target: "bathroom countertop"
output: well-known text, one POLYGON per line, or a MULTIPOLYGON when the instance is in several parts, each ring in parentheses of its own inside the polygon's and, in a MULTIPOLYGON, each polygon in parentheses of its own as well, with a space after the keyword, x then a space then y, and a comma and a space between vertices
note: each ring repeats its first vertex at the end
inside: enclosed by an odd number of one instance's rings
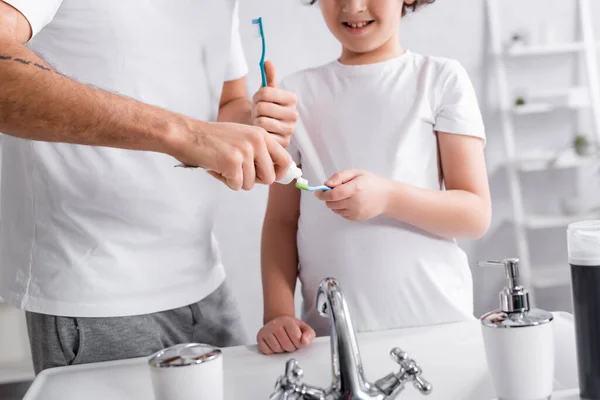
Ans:
MULTIPOLYGON (((462 323, 359 334, 358 339, 367 378, 373 381, 398 368, 389 356, 389 351, 396 346, 409 353, 423 368, 423 376, 433 384, 435 390, 427 398, 433 400, 490 400, 494 398, 491 382, 488 376, 480 324, 477 320, 462 323)), ((148 366, 145 358, 57 368, 44 371, 35 380, 24 400, 80 400, 147 400, 153 398, 148 366)), ((268 399, 277 377, 283 373, 285 363, 291 356, 298 360, 305 373, 305 383, 326 387, 331 381, 329 338, 318 338, 311 346, 293 354, 262 356, 254 346, 224 349, 225 400, 268 399)), ((556 373, 555 390, 560 391, 577 387, 577 377, 574 330, 572 315, 556 312, 554 324, 556 343, 556 373)), ((398 399, 413 400, 424 398, 410 384, 398 399)))

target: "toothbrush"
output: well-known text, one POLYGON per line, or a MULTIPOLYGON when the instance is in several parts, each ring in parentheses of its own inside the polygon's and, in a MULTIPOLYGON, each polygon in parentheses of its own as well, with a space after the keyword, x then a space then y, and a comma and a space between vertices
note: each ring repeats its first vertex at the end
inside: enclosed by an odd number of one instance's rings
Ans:
MULTIPOLYGON (((262 21, 262 17, 260 17, 252 20, 252 24, 257 25, 258 31, 258 35, 261 39, 262 45, 262 52, 260 62, 259 64, 261 72, 262 83, 262 87, 266 87, 267 83, 266 74, 264 65, 266 53, 266 43, 263 25, 262 21)), ((312 187, 308 185, 308 181, 301 178, 297 178, 295 186, 299 189, 313 192, 316 191, 327 191, 332 189, 326 185, 312 187)))
POLYGON ((262 81, 262 87, 266 87, 267 83, 266 74, 264 65, 266 52, 266 44, 263 26, 262 17, 252 20, 252 24, 257 25, 258 30, 258 34, 261 39, 262 45, 262 53, 260 62, 260 66, 262 81))
POLYGON ((320 191, 327 191, 332 190, 332 188, 324 185, 320 186, 315 186, 313 187, 308 185, 308 181, 307 180, 302 178, 297 178, 295 186, 299 189, 311 192, 320 191))

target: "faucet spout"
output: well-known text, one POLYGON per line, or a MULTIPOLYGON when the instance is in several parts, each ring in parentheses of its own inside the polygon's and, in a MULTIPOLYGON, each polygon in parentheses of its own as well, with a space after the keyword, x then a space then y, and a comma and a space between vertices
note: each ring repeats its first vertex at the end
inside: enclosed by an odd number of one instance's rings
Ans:
POLYGON ((343 394, 341 398, 364 399, 383 399, 382 393, 370 384, 365 377, 355 332, 348 307, 340 286, 336 280, 332 278, 322 280, 317 293, 317 303, 318 311, 321 316, 329 318, 333 378, 337 393, 343 394))
POLYGON ((276 390, 270 398, 274 400, 393 400, 404 390, 406 382, 412 382, 417 389, 423 394, 429 394, 431 390, 431 385, 421 377, 421 368, 400 349, 394 348, 391 352, 392 359, 400 366, 400 371, 396 373, 391 373, 374 383, 369 382, 365 377, 357 340, 349 310, 340 286, 336 280, 332 278, 322 280, 317 293, 317 309, 320 315, 329 319, 333 378, 331 386, 326 389, 322 389, 302 383, 303 371, 296 360, 292 359, 287 362, 285 375, 279 377, 276 384, 276 390))

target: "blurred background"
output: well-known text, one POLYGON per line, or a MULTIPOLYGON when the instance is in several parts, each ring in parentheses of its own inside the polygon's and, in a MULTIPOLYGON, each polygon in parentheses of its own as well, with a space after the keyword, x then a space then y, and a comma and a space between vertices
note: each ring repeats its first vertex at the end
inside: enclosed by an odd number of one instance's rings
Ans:
MULTIPOLYGON (((477 91, 487 130, 486 158, 493 199, 493 222, 488 234, 480 241, 460 241, 461 247, 468 253, 474 277, 476 317, 497 307, 498 292, 504 284, 502 270, 477 268, 477 261, 518 257, 523 260, 527 283, 539 307, 554 311, 571 311, 570 285, 566 251, 566 226, 573 221, 598 218, 600 178, 597 143, 600 136, 600 68, 597 61, 600 44, 600 28, 591 21, 600 21, 600 2, 585 0, 438 0, 433 4, 402 20, 401 38, 404 47, 414 52, 457 59, 467 69, 477 91), (493 2, 497 7, 486 7, 493 2), (580 12, 580 3, 586 7, 580 12)), ((301 0, 242 0, 240 4, 241 32, 250 69, 248 84, 251 93, 260 85, 260 42, 251 23, 252 18, 263 16, 267 41, 267 58, 275 62, 279 79, 298 70, 332 61, 341 51, 322 21, 318 5, 306 7, 301 0)), ((262 323, 262 300, 259 265, 259 243, 267 193, 267 188, 258 188, 248 193, 230 193, 222 207, 216 230, 230 281, 237 294, 247 329, 252 340, 262 323)), ((33 377, 23 313, 0 303, 0 384, 12 382, 10 395, 0 387, 0 399, 16 398, 33 377)))

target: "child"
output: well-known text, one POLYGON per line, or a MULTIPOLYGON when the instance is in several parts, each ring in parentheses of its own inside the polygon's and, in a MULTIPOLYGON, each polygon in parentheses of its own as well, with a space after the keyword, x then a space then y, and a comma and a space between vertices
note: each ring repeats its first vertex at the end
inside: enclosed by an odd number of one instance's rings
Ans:
POLYGON ((321 175, 336 173, 324 183, 334 190, 315 194, 300 191, 292 185, 274 185, 270 190, 262 242, 262 272, 264 299, 264 326, 256 337, 260 350, 267 354, 293 351, 307 345, 315 336, 328 334, 328 320, 318 315, 315 308, 316 292, 321 279, 332 276, 342 284, 357 331, 365 331, 436 324, 472 319, 472 280, 467 258, 453 238, 480 238, 487 230, 490 222, 491 204, 483 151, 485 132, 475 93, 465 71, 457 61, 415 54, 402 48, 399 39, 399 21, 404 14, 434 0, 319 0, 324 20, 343 48, 340 59, 323 66, 299 72, 284 80, 282 86, 298 95, 298 113, 305 127, 297 130, 288 149, 310 183, 320 185, 321 175), (302 321, 295 318, 294 301, 295 284, 298 276, 302 284, 302 321), (312 143, 313 150, 306 148, 306 143, 312 143))

